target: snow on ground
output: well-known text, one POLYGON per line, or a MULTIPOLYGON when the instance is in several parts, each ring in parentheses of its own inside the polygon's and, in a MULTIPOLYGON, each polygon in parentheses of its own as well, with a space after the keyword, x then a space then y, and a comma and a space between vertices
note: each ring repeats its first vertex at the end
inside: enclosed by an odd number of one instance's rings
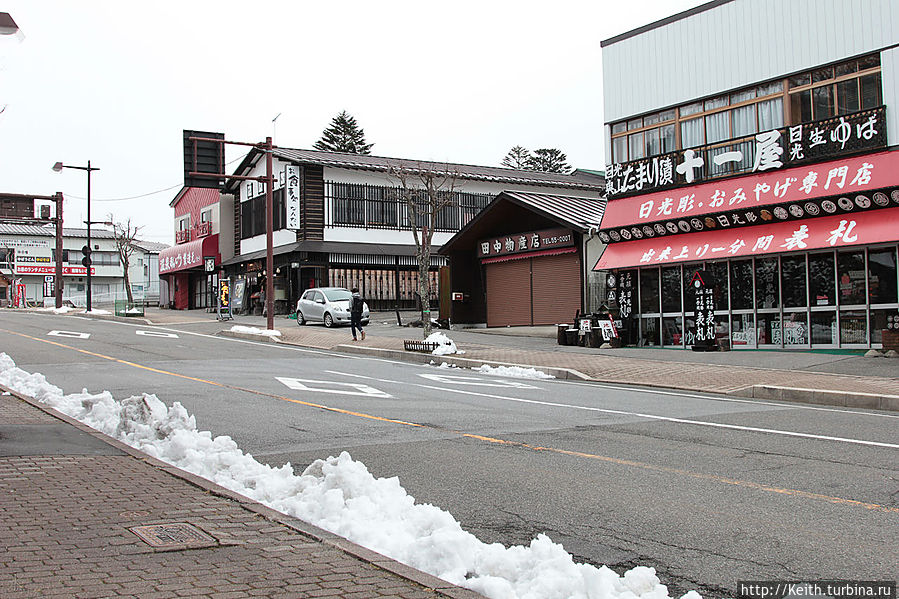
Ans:
POLYGON ((443 333, 441 332, 434 332, 425 339, 425 342, 434 343, 438 344, 436 348, 431 352, 434 355, 461 354, 466 353, 462 350, 458 350, 454 342, 443 333))
POLYGON ((472 367, 473 370, 489 375, 512 377, 519 378, 542 379, 554 379, 554 376, 543 372, 534 368, 527 368, 516 366, 499 366, 495 367, 485 364, 478 367, 472 367))
POLYGON ((281 336, 281 332, 278 330, 265 329, 265 330, 253 327, 249 327, 240 325, 234 325, 230 330, 233 332, 253 334, 263 335, 270 336, 281 336))
POLYGON ((67 306, 63 306, 59 308, 53 307, 48 307, 38 308, 37 311, 44 312, 51 312, 57 314, 66 314, 74 310, 74 308, 67 306))
MULTIPOLYGON (((50 406, 145 453, 232 490, 289 515, 297 517, 345 537, 354 542, 406 564, 495 599, 663 599, 670 596, 652 568, 636 567, 620 576, 608 568, 576 563, 563 547, 541 533, 527 546, 505 547, 498 543, 486 544, 464 530, 451 514, 430 504, 417 504, 395 478, 374 478, 363 463, 353 460, 348 453, 314 462, 298 477, 288 463, 278 469, 258 462, 227 436, 213 437, 209 431, 198 431, 194 417, 177 401, 170 408, 151 393, 117 400, 107 391, 93 395, 86 390, 68 396, 38 373, 32 374, 17 368, 9 356, 0 352, 0 383, 50 406)), ((683 599, 701 599, 694 590, 683 599)))
POLYGON ((90 311, 85 311, 84 314, 103 315, 109 315, 112 313, 108 311, 100 309, 93 309, 90 311))

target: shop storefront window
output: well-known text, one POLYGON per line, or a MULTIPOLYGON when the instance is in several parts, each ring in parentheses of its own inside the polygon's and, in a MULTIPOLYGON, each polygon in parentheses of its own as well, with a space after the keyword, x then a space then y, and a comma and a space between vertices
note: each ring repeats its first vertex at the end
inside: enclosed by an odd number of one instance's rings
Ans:
POLYGON ((663 329, 663 344, 667 346, 679 346, 684 344, 683 324, 681 317, 666 317, 662 319, 663 329))
POLYGON ((653 268, 640 270, 640 311, 643 313, 658 313, 660 309, 659 282, 659 269, 653 268))
POLYGON ((826 254, 813 254, 809 256, 809 263, 810 295, 812 306, 836 306, 836 284, 834 256, 832 252, 826 254))
POLYGON ((782 283, 782 294, 783 304, 785 308, 796 307, 803 307, 807 306, 807 293, 806 278, 805 255, 793 256, 783 257, 781 261, 782 283))
POLYGON ((732 346, 755 346, 755 321, 753 313, 748 314, 733 314, 731 320, 731 340, 732 346))
POLYGON ((864 251, 852 251, 850 252, 839 252, 838 257, 838 280, 840 305, 854 305, 865 304, 865 278, 864 251))
POLYGON ((727 310, 729 305, 728 282, 728 266, 726 262, 707 263, 706 270, 712 273, 715 293, 715 305, 718 310, 727 310))
POLYGON ((899 330, 899 309, 894 308, 888 309, 877 309, 871 311, 871 338, 872 343, 883 343, 883 330, 891 330, 895 331, 899 330))
POLYGON ((778 272, 778 260, 775 258, 767 258, 765 259, 757 259, 755 272, 756 280, 756 304, 758 309, 769 309, 779 307, 778 272))
POLYGON ((738 260, 730 263, 731 275, 731 306, 732 310, 753 309, 753 277, 752 260, 738 260))
POLYGON ((811 313, 811 343, 818 345, 836 345, 838 342, 838 333, 836 317, 836 312, 832 310, 818 312, 816 311, 811 313))
POLYGON ((661 281, 662 295, 662 308, 663 312, 680 312, 682 307, 681 298, 681 271, 680 266, 662 268, 661 272, 662 282, 661 281))
POLYGON ((870 250, 868 257, 868 279, 870 302, 872 304, 897 303, 897 265, 895 248, 870 250))
POLYGON ((784 346, 805 346, 809 345, 807 312, 786 312, 783 316, 783 329, 782 333, 784 346))
POLYGON ((642 337, 641 342, 643 346, 657 346, 660 344, 659 327, 659 318, 655 317, 650 318, 641 318, 641 325, 642 337))
POLYGON ((780 326, 780 313, 758 313, 757 340, 759 345, 768 345, 775 344, 780 345, 781 341, 780 326))
POLYGON ((842 311, 840 314, 840 340, 841 344, 867 344, 867 316, 865 311, 842 311))

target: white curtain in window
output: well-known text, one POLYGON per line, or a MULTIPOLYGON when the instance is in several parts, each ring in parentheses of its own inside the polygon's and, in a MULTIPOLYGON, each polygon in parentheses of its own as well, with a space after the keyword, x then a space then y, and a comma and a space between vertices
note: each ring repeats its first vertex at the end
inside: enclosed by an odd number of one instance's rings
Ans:
POLYGON ((706 125, 706 143, 712 143, 730 138, 729 115, 729 111, 724 111, 718 113, 712 114, 705 117, 706 125))
POLYGON ((705 144, 704 136, 703 118, 697 118, 690 120, 681 122, 681 147, 685 149, 705 144))
POLYGON ((781 97, 758 103, 758 130, 764 132, 783 127, 783 101, 781 97))
POLYGON ((756 120, 756 108, 753 104, 743 107, 732 109, 733 137, 740 137, 750 135, 757 133, 756 120))

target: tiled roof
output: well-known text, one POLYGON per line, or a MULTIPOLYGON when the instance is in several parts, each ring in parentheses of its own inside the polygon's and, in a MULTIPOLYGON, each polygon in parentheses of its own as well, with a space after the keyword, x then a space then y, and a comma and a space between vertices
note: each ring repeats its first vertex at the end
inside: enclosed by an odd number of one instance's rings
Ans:
MULTIPOLYGON (((460 179, 479 180, 499 183, 533 185, 588 190, 603 191, 603 186, 596 178, 576 173, 570 174, 552 173, 495 167, 371 156, 334 152, 283 148, 277 148, 272 151, 274 156, 283 160, 300 164, 311 164, 343 168, 385 172, 391 167, 402 168, 413 172, 418 169, 457 175, 460 179)), ((253 148, 234 173, 240 173, 258 160, 260 150, 253 148)))

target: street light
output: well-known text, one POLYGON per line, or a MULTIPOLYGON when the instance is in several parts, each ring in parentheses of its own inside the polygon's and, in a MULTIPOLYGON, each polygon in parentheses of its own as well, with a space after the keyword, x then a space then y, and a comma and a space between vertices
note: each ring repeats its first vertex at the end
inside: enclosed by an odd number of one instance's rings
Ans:
MULTIPOLYGON (((56 172, 61 172, 64 168, 87 171, 87 220, 85 221, 87 225, 87 240, 86 251, 83 250, 85 257, 82 262, 86 267, 87 284, 86 293, 86 306, 87 312, 92 312, 92 302, 91 287, 92 279, 91 242, 91 224, 92 224, 90 212, 91 202, 91 172, 101 169, 92 166, 89 159, 86 167, 65 165, 61 162, 56 162, 51 169, 56 172)), ((61 261, 63 256, 59 255, 56 260, 61 261)))

